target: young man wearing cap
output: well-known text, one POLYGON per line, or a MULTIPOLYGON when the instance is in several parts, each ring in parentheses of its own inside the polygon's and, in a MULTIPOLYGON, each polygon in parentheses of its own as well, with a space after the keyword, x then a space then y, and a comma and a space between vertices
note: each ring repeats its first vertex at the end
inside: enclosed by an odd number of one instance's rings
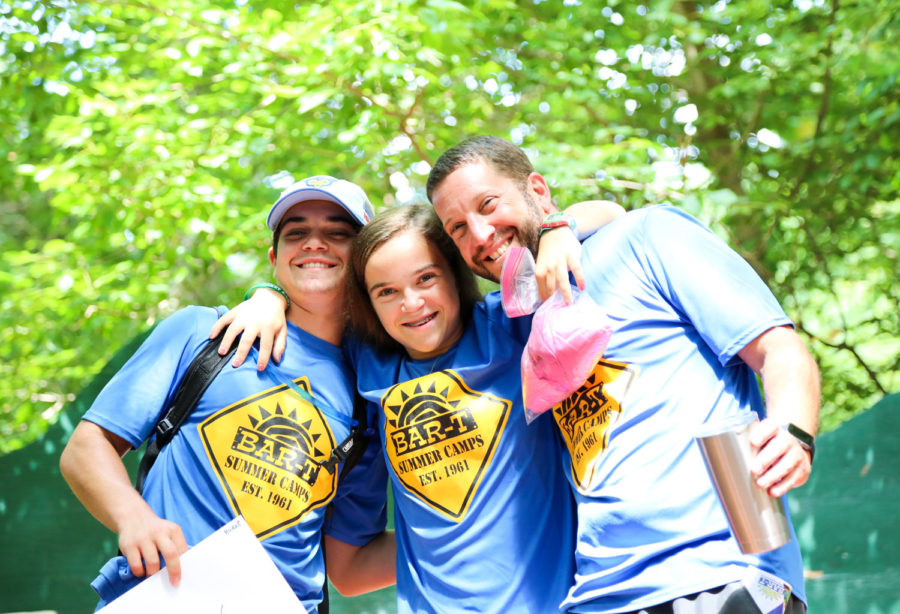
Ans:
MULTIPOLYGON (((795 614, 806 612, 802 564, 796 537, 770 553, 743 554, 732 535, 693 436, 701 425, 756 411, 761 419, 750 431, 756 483, 777 498, 809 479, 819 404, 818 368, 778 303, 749 265, 699 222, 673 207, 655 206, 632 211, 583 241, 582 264, 588 293, 614 323, 614 329, 603 356, 581 389, 551 410, 567 448, 562 459, 577 505, 576 575, 563 608, 577 613, 693 614, 773 612, 795 614), (768 403, 760 396, 755 374, 760 374, 768 403)), ((505 139, 483 136, 466 140, 439 157, 428 178, 427 191, 437 214, 472 270, 483 277, 498 280, 509 245, 531 246, 540 229, 558 224, 547 183, 520 149, 505 139)))
POLYGON ((61 457, 61 471, 76 495, 98 520, 118 534, 121 555, 108 562, 92 585, 106 604, 158 569, 165 560, 173 585, 181 581, 179 555, 235 517, 242 514, 308 611, 316 611, 326 574, 319 536, 325 531, 329 576, 343 594, 356 594, 394 583, 395 547, 392 534, 385 532, 384 492, 372 492, 372 485, 384 484, 384 466, 378 445, 369 446, 359 464, 338 484, 339 469, 328 471, 323 463, 350 432, 353 403, 353 375, 341 352, 343 284, 350 244, 358 229, 372 217, 373 209, 362 189, 352 183, 322 176, 305 179, 287 188, 268 214, 267 225, 274 233, 269 255, 276 279, 287 295, 290 347, 279 363, 258 371, 254 365, 222 369, 170 443, 164 446, 146 478, 142 496, 133 488, 121 457, 151 437, 154 428, 188 366, 205 343, 218 310, 192 305, 163 320, 124 367, 110 380, 76 428, 61 457), (325 511, 332 499, 335 503, 327 522, 325 511))

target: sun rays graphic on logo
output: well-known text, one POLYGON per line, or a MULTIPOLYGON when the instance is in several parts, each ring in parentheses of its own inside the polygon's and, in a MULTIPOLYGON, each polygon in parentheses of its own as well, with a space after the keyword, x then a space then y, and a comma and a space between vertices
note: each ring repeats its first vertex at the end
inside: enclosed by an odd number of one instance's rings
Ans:
POLYGON ((386 408, 392 412, 395 418, 388 418, 387 422, 394 428, 403 427, 437 418, 446 414, 448 410, 454 411, 461 401, 448 399, 450 387, 446 387, 439 394, 433 381, 427 391, 423 391, 421 384, 417 383, 411 395, 401 390, 401 404, 391 405, 386 408))
POLYGON ((259 419, 251 415, 246 416, 255 431, 271 439, 290 446, 294 446, 311 458, 319 458, 327 456, 326 452, 316 446, 322 435, 321 433, 310 433, 312 418, 300 424, 296 409, 292 409, 286 414, 278 403, 273 414, 260 405, 257 406, 259 413, 259 419))

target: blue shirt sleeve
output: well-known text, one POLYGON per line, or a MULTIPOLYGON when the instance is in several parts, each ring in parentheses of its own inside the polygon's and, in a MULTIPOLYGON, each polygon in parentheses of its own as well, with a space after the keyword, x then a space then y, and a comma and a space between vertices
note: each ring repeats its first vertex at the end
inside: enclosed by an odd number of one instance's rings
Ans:
POLYGON ((711 231, 691 216, 673 207, 650 207, 644 220, 642 242, 648 267, 654 274, 660 292, 686 321, 695 327, 708 346, 713 349, 722 365, 728 365, 747 344, 772 327, 791 324, 772 292, 747 262, 711 231))
POLYGON ((206 342, 211 328, 218 314, 213 308, 192 306, 178 311, 159 323, 135 353, 104 387, 83 418, 123 438, 136 449, 148 438, 187 368, 206 342))

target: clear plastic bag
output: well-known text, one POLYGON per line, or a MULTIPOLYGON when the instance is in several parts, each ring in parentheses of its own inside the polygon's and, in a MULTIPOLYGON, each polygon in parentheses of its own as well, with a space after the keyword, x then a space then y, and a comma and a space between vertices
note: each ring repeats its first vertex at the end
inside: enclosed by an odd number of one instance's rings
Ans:
POLYGON ((501 270, 501 295, 502 305, 507 316, 511 318, 523 316, 533 313, 541 303, 535 273, 535 261, 530 251, 523 247, 511 247, 501 270))

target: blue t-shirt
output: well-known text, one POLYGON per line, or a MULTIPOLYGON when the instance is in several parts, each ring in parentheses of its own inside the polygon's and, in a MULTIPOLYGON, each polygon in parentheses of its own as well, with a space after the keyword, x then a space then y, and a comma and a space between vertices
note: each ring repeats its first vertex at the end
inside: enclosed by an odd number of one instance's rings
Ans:
POLYGON ((552 410, 567 446, 562 462, 576 498, 578 518, 575 582, 565 603, 574 612, 620 612, 636 610, 741 579, 748 566, 755 566, 788 582, 798 597, 805 601, 800 554, 796 539, 775 551, 760 555, 741 555, 693 437, 701 424, 750 410, 766 415, 754 372, 736 354, 765 330, 790 323, 775 298, 746 262, 691 216, 671 207, 658 206, 632 211, 583 242, 583 263, 589 293, 616 326, 603 357, 581 390, 552 410))
MULTIPOLYGON (((194 545, 240 514, 244 517, 305 607, 313 612, 321 598, 325 573, 319 538, 326 505, 334 499, 336 512, 327 533, 352 545, 363 545, 384 529, 386 519, 384 490, 385 468, 376 442, 338 488, 337 471, 330 473, 319 465, 349 433, 353 403, 353 374, 340 349, 288 323, 288 347, 279 366, 270 362, 263 374, 250 359, 237 368, 225 365, 170 443, 163 447, 145 482, 143 496, 156 514, 181 526, 188 545, 194 545), (288 380, 313 397, 314 404, 287 385, 288 380)), ((217 315, 212 308, 188 307, 163 320, 126 364, 104 388, 84 417, 128 441, 136 449, 149 437, 188 366, 205 343, 217 315)))
POLYGON ((357 345, 349 347, 358 371, 358 387, 376 414, 374 422, 382 439, 395 502, 395 528, 398 552, 397 571, 398 613, 471 612, 506 614, 513 612, 556 612, 572 581, 574 540, 573 507, 566 479, 558 470, 561 443, 548 414, 527 425, 522 404, 520 358, 530 329, 530 318, 511 320, 504 317, 498 295, 493 294, 477 305, 462 337, 448 352, 435 359, 415 360, 357 345))

